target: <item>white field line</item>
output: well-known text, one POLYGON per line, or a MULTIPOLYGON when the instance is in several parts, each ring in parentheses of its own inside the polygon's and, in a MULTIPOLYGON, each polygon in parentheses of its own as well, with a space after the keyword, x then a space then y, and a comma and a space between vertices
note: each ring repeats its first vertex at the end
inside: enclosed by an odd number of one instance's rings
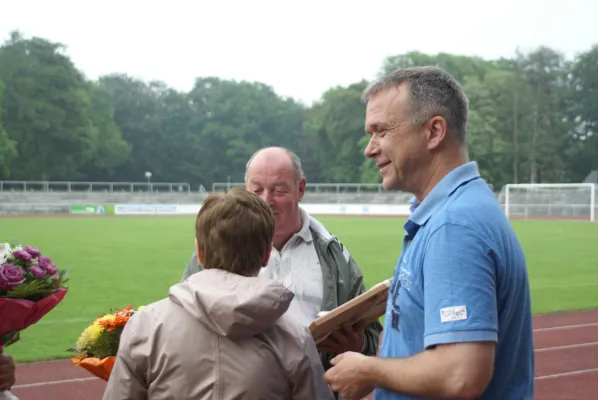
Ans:
POLYGON ((585 309, 570 311, 559 311, 555 312, 543 313, 533 314, 534 318, 543 317, 549 317, 557 315, 562 315, 566 314, 571 316, 576 315, 595 314, 598 312, 598 308, 593 308, 595 309, 585 309))
POLYGON ((535 377, 535 380, 540 380, 551 379, 576 375, 598 372, 598 368, 593 368, 591 369, 587 369, 569 372, 543 376, 535 377))
POLYGON ((47 325, 62 324, 66 324, 79 323, 86 322, 90 324, 98 317, 96 316, 97 317, 79 318, 69 318, 61 320, 52 320, 54 319, 43 320, 43 319, 37 322, 36 325, 47 325))
POLYGON ((27 365, 42 364, 54 364, 67 363, 72 365, 72 363, 71 358, 61 358, 63 359, 44 360, 19 363, 17 364, 23 366, 27 365))
POLYGON ((43 386, 63 384, 72 383, 77 383, 90 381, 95 380, 100 380, 96 377, 89 377, 87 378, 78 378, 59 380, 42 382, 36 383, 17 385, 14 386, 10 389, 22 389, 33 388, 43 386))
POLYGON ((568 345, 549 347, 541 348, 533 350, 537 353, 539 352, 556 351, 585 347, 598 346, 598 342, 589 342, 585 343, 569 345, 568 345))
POLYGON ((542 328, 534 329, 533 331, 534 333, 539 332, 555 331, 560 330, 567 330, 581 328, 598 326, 598 322, 594 323, 588 323, 572 325, 558 326, 559 327, 542 328))

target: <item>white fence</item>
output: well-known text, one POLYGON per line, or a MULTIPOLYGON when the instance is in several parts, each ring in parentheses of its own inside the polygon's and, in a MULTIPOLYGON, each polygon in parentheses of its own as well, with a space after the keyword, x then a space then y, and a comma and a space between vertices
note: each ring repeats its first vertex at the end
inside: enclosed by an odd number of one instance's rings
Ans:
MULTIPOLYGON (((386 192, 381 184, 350 183, 306 183, 306 192, 309 193, 381 193, 386 192)), ((233 187, 244 187, 244 182, 227 182, 225 183, 219 182, 212 184, 212 191, 226 191, 233 187)))
MULTIPOLYGON (((194 191, 188 183, 180 182, 170 183, 172 182, 153 182, 150 180, 143 182, 91 182, 83 181, 79 182, 75 181, 4 181, 0 180, 0 192, 111 192, 133 192, 181 193, 194 191)), ((208 193, 203 186, 199 184, 197 191, 201 193, 208 193)))
MULTIPOLYGON (((383 204, 328 204, 306 203, 301 205, 310 215, 340 215, 383 216, 405 216, 409 215, 409 205, 383 204)), ((114 206, 114 215, 196 215, 201 208, 201 204, 183 204, 179 205, 149 204, 118 204, 114 206)))
MULTIPOLYGON (((188 184, 165 183, 163 190, 142 190, 136 185, 148 185, 146 189, 150 189, 149 183, 106 182, 34 182, 0 181, 0 214, 105 214, 128 215, 183 215, 196 214, 208 193, 201 187, 197 190, 191 190, 188 184)), ((512 219, 547 219, 596 220, 598 209, 596 205, 597 189, 595 184, 519 184, 505 186, 497 196, 507 216, 512 219)), ((380 185, 358 184, 314 184, 309 185, 301 205, 314 215, 376 215, 403 216, 408 215, 409 193, 384 191, 380 185)), ((242 185, 237 183, 215 184, 214 190, 225 190, 229 187, 242 185)))

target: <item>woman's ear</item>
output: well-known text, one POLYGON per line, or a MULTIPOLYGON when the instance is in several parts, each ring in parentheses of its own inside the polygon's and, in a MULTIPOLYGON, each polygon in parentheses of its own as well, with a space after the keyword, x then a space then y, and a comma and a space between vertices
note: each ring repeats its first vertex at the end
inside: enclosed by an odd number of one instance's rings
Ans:
POLYGON ((195 250, 198 258, 198 260, 201 265, 203 265, 203 256, 200 251, 197 239, 197 237, 194 242, 195 246, 195 250))

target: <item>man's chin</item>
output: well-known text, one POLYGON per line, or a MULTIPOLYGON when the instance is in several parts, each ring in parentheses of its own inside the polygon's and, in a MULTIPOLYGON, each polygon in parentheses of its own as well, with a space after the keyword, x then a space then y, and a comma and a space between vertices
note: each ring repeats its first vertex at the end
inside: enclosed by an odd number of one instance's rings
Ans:
POLYGON ((397 182, 393 179, 390 177, 383 177, 382 184, 383 188, 388 191, 399 190, 395 187, 397 186, 397 182))
POLYGON ((278 226, 282 224, 283 223, 282 216, 283 215, 279 214, 274 213, 275 225, 276 226, 278 226))

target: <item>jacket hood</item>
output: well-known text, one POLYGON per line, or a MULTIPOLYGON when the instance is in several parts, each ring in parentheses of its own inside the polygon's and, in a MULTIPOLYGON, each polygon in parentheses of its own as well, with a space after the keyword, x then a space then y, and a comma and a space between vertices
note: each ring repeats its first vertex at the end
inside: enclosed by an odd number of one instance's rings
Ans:
POLYGON ((254 336, 264 331, 273 325, 287 310, 295 295, 277 282, 254 277, 245 277, 222 270, 214 269, 206 269, 194 274, 184 281, 171 287, 169 291, 169 299, 182 307, 194 318, 203 323, 211 330, 220 335, 235 339, 254 336))

